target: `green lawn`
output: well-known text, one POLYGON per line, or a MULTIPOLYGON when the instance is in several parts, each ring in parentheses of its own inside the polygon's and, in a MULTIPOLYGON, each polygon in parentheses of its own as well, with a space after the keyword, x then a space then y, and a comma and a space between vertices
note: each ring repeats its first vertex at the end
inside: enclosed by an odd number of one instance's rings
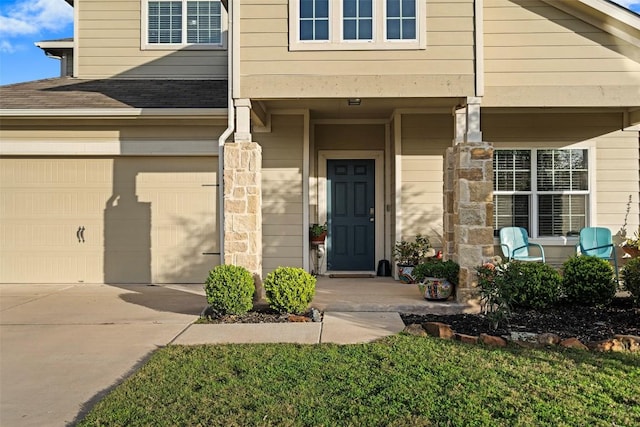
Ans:
POLYGON ((640 426, 640 356, 550 350, 494 349, 443 340, 398 335, 375 343, 343 346, 333 345, 290 345, 284 344, 170 347, 157 351, 147 364, 95 406, 80 426, 361 426, 631 426, 640 426))

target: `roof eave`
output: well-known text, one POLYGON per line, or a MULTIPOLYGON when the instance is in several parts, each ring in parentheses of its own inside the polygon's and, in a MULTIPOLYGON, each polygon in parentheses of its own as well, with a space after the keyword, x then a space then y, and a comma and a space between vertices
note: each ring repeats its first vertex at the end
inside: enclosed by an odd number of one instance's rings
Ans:
POLYGON ((216 118, 214 117, 226 118, 228 113, 228 108, 110 108, 106 109, 102 108, 96 108, 94 109, 0 109, 0 117, 12 117, 17 118, 22 117, 26 118, 47 117, 51 118, 58 117, 83 117, 120 118, 127 117, 132 118, 139 117, 152 118, 156 117, 161 118, 178 117, 176 118, 199 117, 216 118))
POLYGON ((607 0, 541 0, 554 7, 572 15, 606 32, 622 39, 640 48, 640 16, 634 12, 611 2, 607 0), (597 18, 598 13, 602 17, 607 17, 612 18, 617 22, 616 26, 609 21, 611 20, 597 18), (596 12, 596 15, 579 10, 585 6, 591 10, 596 12))

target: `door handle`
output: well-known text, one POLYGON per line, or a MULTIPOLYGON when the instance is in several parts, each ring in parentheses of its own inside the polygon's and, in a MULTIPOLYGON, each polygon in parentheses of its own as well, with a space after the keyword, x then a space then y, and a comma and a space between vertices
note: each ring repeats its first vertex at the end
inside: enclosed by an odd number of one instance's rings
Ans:
POLYGON ((76 236, 78 240, 79 243, 83 243, 85 242, 84 235, 85 228, 83 226, 79 226, 77 232, 76 231, 76 236))
POLYGON ((85 228, 83 225, 81 228, 80 235, 82 242, 83 244, 85 241, 84 234, 85 228))

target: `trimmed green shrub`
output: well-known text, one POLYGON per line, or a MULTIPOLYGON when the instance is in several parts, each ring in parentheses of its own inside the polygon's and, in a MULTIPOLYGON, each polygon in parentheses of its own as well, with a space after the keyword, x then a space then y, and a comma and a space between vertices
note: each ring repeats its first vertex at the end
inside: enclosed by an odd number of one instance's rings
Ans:
POLYGON ((624 282, 624 288, 631 293, 636 305, 640 304, 640 258, 634 258, 627 261, 627 262, 621 271, 621 276, 624 282))
POLYGON ((420 282, 426 277, 445 278, 454 285, 458 285, 458 279, 460 267, 457 263, 451 260, 444 261, 434 260, 418 264, 413 270, 412 274, 416 280, 420 282))
POLYGON ((255 292, 255 284, 252 275, 246 268, 232 265, 220 265, 210 271, 204 286, 208 302, 212 309, 221 314, 243 314, 249 311, 253 306, 253 296, 255 292))
POLYGON ((301 268, 289 267, 278 267, 277 269, 268 274, 263 283, 267 300, 271 308, 281 313, 302 313, 306 310, 315 293, 316 278, 301 268))
POLYGON ((581 255, 569 258, 563 265, 563 277, 562 284, 564 292, 569 302, 587 306, 604 305, 608 305, 612 300, 616 291, 616 285, 613 268, 606 260, 597 257, 581 255))
POLYGON ((513 261, 501 267, 501 272, 496 278, 502 293, 507 293, 501 297, 508 301, 514 307, 518 307, 538 309, 543 309, 551 306, 557 302, 560 296, 561 286, 561 276, 555 269, 547 264, 534 262, 525 262, 513 261))

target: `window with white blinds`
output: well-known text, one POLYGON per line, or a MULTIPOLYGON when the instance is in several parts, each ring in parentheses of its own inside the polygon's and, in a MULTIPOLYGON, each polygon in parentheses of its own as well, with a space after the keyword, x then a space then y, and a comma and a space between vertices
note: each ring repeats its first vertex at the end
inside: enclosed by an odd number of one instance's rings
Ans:
POLYGON ((537 149, 523 150, 495 150, 493 163, 494 169, 494 233, 497 235, 500 228, 508 226, 524 227, 532 237, 544 237, 577 235, 581 229, 587 225, 589 186, 589 172, 588 149, 537 149))
POLYGON ((187 45, 197 45, 222 46, 222 9, 220 1, 177 0, 147 0, 146 17, 146 38, 147 45, 165 46, 170 45, 182 46, 187 45))

